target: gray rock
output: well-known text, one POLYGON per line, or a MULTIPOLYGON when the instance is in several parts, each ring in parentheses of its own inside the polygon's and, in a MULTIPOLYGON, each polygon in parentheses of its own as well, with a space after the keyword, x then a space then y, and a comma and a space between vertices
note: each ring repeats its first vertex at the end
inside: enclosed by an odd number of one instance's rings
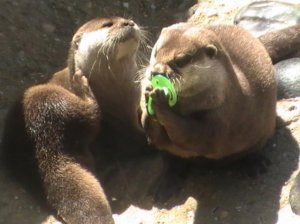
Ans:
POLYGON ((289 199, 290 204, 293 212, 298 215, 300 215, 300 172, 299 172, 295 179, 292 187, 290 192, 289 199))
POLYGON ((300 96, 300 58, 292 58, 280 62, 275 65, 275 72, 276 78, 278 85, 278 99, 297 97, 300 96))
POLYGON ((259 36, 267 32, 272 30, 279 29, 299 23, 300 15, 300 6, 299 2, 297 3, 274 1, 256 1, 251 3, 247 6, 241 9, 237 14, 234 19, 234 23, 243 27, 250 31, 250 32, 256 36, 259 36))
POLYGON ((44 31, 47 33, 53 33, 56 29, 56 27, 52 24, 48 23, 44 23, 46 24, 42 24, 44 25, 42 26, 44 31))

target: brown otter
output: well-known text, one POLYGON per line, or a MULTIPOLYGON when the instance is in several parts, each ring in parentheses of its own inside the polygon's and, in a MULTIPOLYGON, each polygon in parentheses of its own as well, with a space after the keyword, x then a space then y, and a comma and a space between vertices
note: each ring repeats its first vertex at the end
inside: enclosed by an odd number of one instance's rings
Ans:
POLYGON ((151 143, 159 148, 181 157, 203 157, 211 159, 220 159, 262 147, 273 133, 275 125, 276 85, 271 58, 262 43, 245 30, 237 26, 223 25, 202 26, 185 23, 179 23, 163 29, 153 49, 149 66, 142 84, 143 95, 141 99, 141 106, 143 111, 142 124, 151 143), (162 73, 167 75, 174 84, 178 95, 178 103, 173 107, 168 106, 167 98, 162 90, 153 90, 148 82, 152 73, 162 73), (155 111, 155 116, 150 116, 146 109, 146 101, 150 95, 153 100, 153 107, 155 111))
POLYGON ((113 223, 111 209, 99 182, 93 173, 93 157, 89 149, 99 131, 101 121, 108 123, 110 118, 116 118, 134 130, 138 130, 137 113, 139 94, 138 85, 134 81, 137 68, 136 61, 136 55, 141 37, 141 32, 139 28, 133 21, 117 17, 91 20, 78 29, 73 38, 70 49, 67 68, 54 74, 47 82, 31 87, 25 91, 10 113, 7 120, 3 139, 5 148, 4 159, 7 165, 20 176, 26 178, 35 175, 38 181, 42 182, 48 202, 56 210, 59 217, 66 223, 90 223, 113 223))

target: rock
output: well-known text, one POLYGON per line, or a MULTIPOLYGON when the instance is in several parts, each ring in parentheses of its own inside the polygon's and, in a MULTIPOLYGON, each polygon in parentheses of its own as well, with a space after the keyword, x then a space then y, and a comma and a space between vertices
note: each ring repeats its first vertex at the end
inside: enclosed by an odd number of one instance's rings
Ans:
POLYGON ((285 60, 279 62, 274 66, 275 70, 276 79, 278 84, 278 99, 284 99, 291 98, 300 96, 300 58, 293 58, 285 60))
POLYGON ((295 214, 300 215, 300 172, 299 172, 295 179, 292 187, 290 192, 289 199, 289 200, 291 207, 292 210, 295 214))
POLYGON ((48 216, 45 221, 44 221, 40 224, 63 224, 57 220, 56 220, 54 216, 48 216))
POLYGON ((154 218, 154 214, 153 216, 154 211, 151 210, 149 211, 142 209, 139 208, 131 205, 125 212, 121 215, 114 214, 113 217, 115 221, 115 224, 125 224, 129 223, 134 224, 150 224, 155 223, 154 218))
POLYGON ((123 7, 127 9, 129 8, 129 3, 127 2, 123 2, 123 7))
POLYGON ((257 37, 267 32, 272 30, 279 29, 299 23, 300 15, 300 6, 298 2, 298 4, 285 2, 275 1, 258 1, 251 3, 247 6, 240 9, 240 11, 236 15, 234 19, 234 23, 243 27, 248 30, 257 37))
POLYGON ((287 205, 288 206, 283 207, 278 213, 278 219, 276 223, 277 224, 299 224, 300 222, 300 216, 295 215, 291 210, 291 207, 287 205))
POLYGON ((170 209, 161 209, 154 207, 150 210, 141 209, 132 205, 124 212, 120 215, 114 214, 113 216, 116 224, 151 224, 155 223, 162 224, 168 224, 172 223, 181 224, 193 224, 195 215, 197 208, 197 202, 194 198, 190 197, 182 204, 174 207, 170 209))
POLYGON ((288 125, 294 122, 297 122, 300 118, 300 98, 298 97, 299 98, 294 98, 281 100, 277 102, 277 114, 279 118, 277 121, 277 127, 287 126, 288 125))
POLYGON ((56 27, 52 24, 46 23, 42 25, 43 29, 46 33, 53 33, 56 29, 56 27))
POLYGON ((220 213, 220 219, 226 219, 224 218, 228 217, 229 213, 228 211, 224 210, 223 209, 220 213))

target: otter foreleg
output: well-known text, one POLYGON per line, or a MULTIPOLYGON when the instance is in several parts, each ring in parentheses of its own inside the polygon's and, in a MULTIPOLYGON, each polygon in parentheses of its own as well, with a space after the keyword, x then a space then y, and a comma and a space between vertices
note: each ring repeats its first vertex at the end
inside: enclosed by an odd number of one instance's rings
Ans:
MULTIPOLYGON (((98 123, 98 107, 91 97, 87 96, 78 96, 60 86, 49 84, 32 87, 24 93, 23 106, 26 130, 33 143, 36 160, 37 160, 38 168, 49 204, 57 211, 58 215, 67 223, 77 224, 87 223, 91 224, 106 223, 113 223, 112 214, 104 193, 100 184, 93 174, 88 170, 86 164, 78 159, 85 156, 85 151, 93 137, 98 123)), ((75 77, 75 81, 84 81, 80 75, 75 77)))
POLYGON ((208 144, 209 145, 210 138, 213 129, 211 127, 207 122, 203 122, 194 118, 177 114, 168 104, 167 99, 163 91, 164 90, 155 90, 151 94, 153 101, 153 105, 157 122, 161 124, 164 128, 171 142, 176 145, 183 149, 197 151, 201 154, 209 150, 208 144))

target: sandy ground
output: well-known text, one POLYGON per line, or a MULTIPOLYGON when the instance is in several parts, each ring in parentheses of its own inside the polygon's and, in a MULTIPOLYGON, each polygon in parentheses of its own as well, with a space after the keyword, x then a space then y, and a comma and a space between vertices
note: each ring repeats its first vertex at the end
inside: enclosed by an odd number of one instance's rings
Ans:
MULTIPOLYGON (((293 121, 278 129, 266 147, 263 153, 271 162, 268 171, 254 178, 243 175, 231 169, 197 168, 193 167, 189 169, 187 178, 176 195, 162 203, 154 200, 150 190, 159 178, 164 167, 164 160, 159 154, 116 161, 108 165, 103 172, 103 184, 112 206, 116 223, 145 224, 253 224, 291 224, 300 223, 300 218, 291 214, 287 198, 290 186, 299 166, 299 154, 300 126, 298 120, 300 113, 300 104, 298 99, 285 105, 280 104, 278 108, 285 121, 293 121)), ((38 1, 22 0, 0 0, 0 53, 1 57, 0 66, 0 131, 2 132, 4 116, 10 104, 24 88, 43 79, 48 75, 64 66, 70 39, 75 29, 85 21, 96 16, 117 15, 130 17, 149 30, 149 38, 154 41, 162 27, 184 19, 187 11, 196 1, 162 1, 134 0, 122 1, 95 0, 85 1, 68 1, 44 0, 38 1)), ((0 166, 0 224, 39 224, 45 221, 51 213, 40 206, 30 194, 17 183, 13 182, 10 177, 5 175, 0 166)), ((233 16, 238 9, 250 1, 203 0, 199 2, 197 14, 204 23, 211 23, 222 22, 231 23, 233 16)), ((55 219, 51 218, 46 223, 55 223, 55 219)), ((149 46, 153 45, 150 40, 149 46)))

